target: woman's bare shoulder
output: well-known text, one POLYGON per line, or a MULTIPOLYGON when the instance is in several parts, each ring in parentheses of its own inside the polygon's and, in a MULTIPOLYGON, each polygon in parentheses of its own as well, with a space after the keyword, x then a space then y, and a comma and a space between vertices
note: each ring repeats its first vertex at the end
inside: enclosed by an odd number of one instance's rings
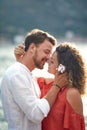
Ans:
POLYGON ((54 81, 54 79, 52 78, 45 78, 45 83, 48 84, 54 81))
POLYGON ((44 79, 45 83, 48 84, 54 81, 54 79, 53 78, 49 78, 39 77, 35 77, 37 81, 39 79, 44 79))
POLYGON ((79 92, 76 88, 70 88, 67 93, 67 99, 69 103, 75 111, 76 112, 79 114, 83 114, 83 106, 81 96, 79 92))

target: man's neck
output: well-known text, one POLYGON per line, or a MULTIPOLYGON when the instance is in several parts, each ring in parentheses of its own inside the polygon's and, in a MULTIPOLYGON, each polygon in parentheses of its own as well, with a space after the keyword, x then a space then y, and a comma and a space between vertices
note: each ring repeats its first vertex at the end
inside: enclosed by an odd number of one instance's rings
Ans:
POLYGON ((21 61, 21 63, 25 65, 30 71, 32 71, 36 68, 32 59, 28 59, 28 60, 25 58, 24 57, 21 61))

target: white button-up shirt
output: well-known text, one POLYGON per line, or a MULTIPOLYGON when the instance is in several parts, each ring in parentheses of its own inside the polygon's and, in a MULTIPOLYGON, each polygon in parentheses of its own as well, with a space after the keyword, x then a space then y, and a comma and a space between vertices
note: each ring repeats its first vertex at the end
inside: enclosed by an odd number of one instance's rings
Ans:
POLYGON ((6 120, 7 120, 8 125, 8 129, 11 130, 41 130, 41 121, 42 121, 44 117, 46 117, 50 109, 50 107, 48 101, 45 99, 44 98, 40 99, 40 90, 38 85, 28 68, 22 64, 17 62, 17 63, 11 66, 6 72, 3 78, 1 85, 1 95, 3 108, 6 120))

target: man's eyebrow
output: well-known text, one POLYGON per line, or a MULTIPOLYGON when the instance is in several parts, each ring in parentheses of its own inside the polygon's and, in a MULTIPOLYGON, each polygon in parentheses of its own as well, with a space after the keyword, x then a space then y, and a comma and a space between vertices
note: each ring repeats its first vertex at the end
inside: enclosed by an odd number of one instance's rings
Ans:
POLYGON ((44 50, 47 52, 53 52, 51 50, 47 49, 44 50))

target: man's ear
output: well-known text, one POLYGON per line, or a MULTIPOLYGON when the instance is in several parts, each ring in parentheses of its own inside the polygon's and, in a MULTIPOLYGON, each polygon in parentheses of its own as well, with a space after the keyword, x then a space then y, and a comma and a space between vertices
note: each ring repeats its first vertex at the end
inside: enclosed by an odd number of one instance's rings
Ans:
POLYGON ((36 47, 34 43, 31 43, 30 47, 29 48, 31 53, 35 51, 36 47))

